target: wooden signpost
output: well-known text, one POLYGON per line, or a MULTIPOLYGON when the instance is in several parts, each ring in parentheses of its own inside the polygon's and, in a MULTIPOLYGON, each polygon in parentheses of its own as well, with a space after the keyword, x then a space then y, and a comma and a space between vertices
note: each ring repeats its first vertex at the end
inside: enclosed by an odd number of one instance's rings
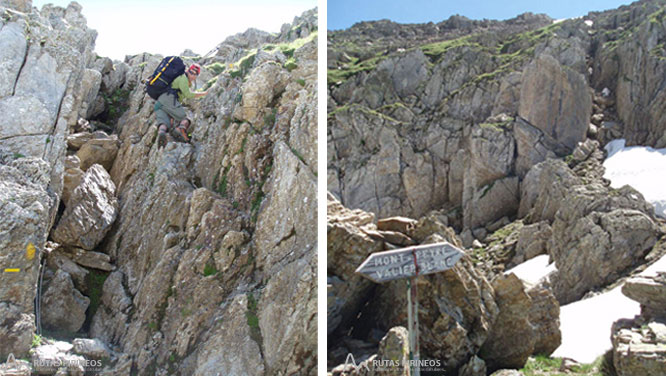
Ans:
POLYGON ((408 325, 410 345, 410 362, 413 370, 409 373, 413 376, 420 376, 419 357, 418 304, 416 281, 417 276, 440 272, 452 268, 460 259, 464 255, 463 251, 446 242, 404 248, 391 251, 372 253, 355 271, 377 283, 381 283, 397 279, 408 278, 407 285, 408 315, 408 325))

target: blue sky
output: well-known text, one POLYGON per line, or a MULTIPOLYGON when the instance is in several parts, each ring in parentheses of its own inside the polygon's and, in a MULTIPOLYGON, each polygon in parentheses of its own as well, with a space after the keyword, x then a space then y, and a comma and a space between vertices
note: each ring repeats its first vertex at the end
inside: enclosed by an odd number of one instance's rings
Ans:
MULTIPOLYGON (((294 17, 317 6, 317 0, 282 0, 278 2, 269 0, 95 0, 76 0, 83 8, 82 12, 87 20, 88 27, 97 30, 96 52, 100 55, 123 61, 124 56, 146 52, 168 55, 181 54, 186 48, 200 54, 205 54, 229 36, 246 30, 251 27, 270 32, 279 32, 282 24, 292 22, 294 17)), ((40 10, 44 4, 51 3, 65 8, 70 0, 33 0, 32 4, 40 10)))
POLYGON ((439 1, 417 0, 404 1, 388 0, 367 0, 363 1, 341 0, 328 0, 327 13, 327 29, 332 30, 345 29, 360 21, 387 19, 401 23, 413 23, 440 22, 455 14, 465 16, 471 19, 491 19, 502 20, 514 17, 525 12, 544 13, 555 19, 579 17, 584 15, 591 11, 598 11, 617 8, 622 5, 628 5, 633 1, 607 0, 577 0, 545 1, 525 0, 503 1, 481 0, 463 0, 459 1, 443 0, 439 1))

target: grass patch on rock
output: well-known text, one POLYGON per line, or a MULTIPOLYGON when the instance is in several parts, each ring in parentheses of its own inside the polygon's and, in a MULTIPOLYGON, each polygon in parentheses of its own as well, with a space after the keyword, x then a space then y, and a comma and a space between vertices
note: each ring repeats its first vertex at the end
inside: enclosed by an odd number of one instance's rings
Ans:
POLYGON ((563 360, 562 358, 551 358, 545 355, 537 355, 529 358, 523 369, 519 371, 526 376, 614 376, 615 374, 610 363, 612 363, 606 355, 599 356, 594 362, 588 364, 579 364, 568 367, 566 371, 560 371, 563 360))
POLYGON ((216 62, 209 65, 206 65, 205 68, 209 70, 215 75, 217 76, 218 75, 224 71, 226 67, 222 64, 218 62, 216 62))

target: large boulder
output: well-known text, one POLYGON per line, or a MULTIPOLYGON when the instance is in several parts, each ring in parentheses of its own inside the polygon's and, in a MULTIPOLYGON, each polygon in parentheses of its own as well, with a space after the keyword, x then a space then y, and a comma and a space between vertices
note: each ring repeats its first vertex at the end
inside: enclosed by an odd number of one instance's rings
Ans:
POLYGON ((62 270, 58 270, 46 289, 42 298, 41 306, 47 308, 42 311, 42 318, 44 326, 50 330, 73 332, 77 332, 83 324, 86 318, 85 314, 90 302, 89 298, 82 295, 79 291, 75 289, 74 284, 70 275, 62 270))
POLYGON ((622 287, 622 293, 628 297, 640 303, 642 311, 642 315, 646 317, 657 317, 666 318, 666 273, 659 273, 654 276, 638 276, 628 279, 622 287))
POLYGON ((111 170, 114 160, 119 149, 118 144, 118 139, 116 135, 108 136, 101 131, 95 133, 93 138, 82 145, 76 154, 80 161, 81 166, 80 167, 83 171, 87 171, 93 164, 101 164, 107 171, 111 170))
POLYGON ((529 170, 521 184, 521 195, 520 204, 518 212, 518 217, 526 217, 527 223, 533 223, 543 221, 548 221, 548 223, 552 223, 560 206, 564 201, 569 188, 574 185, 581 184, 580 180, 562 160, 550 159, 536 165, 529 170))
POLYGON ((358 367, 360 370, 369 369, 370 371, 369 375, 396 376, 406 376, 410 375, 410 367, 408 367, 410 356, 409 332, 403 327, 392 327, 380 341, 379 346, 378 353, 367 360, 358 367))
POLYGON ((80 184, 84 174, 84 172, 80 167, 80 159, 75 155, 73 156, 68 156, 65 161, 65 169, 63 179, 62 202, 67 206, 73 192, 80 184))
POLYGON ((522 193, 519 216, 524 216, 527 224, 540 222, 540 234, 529 235, 541 240, 535 243, 535 252, 541 252, 545 237, 550 236, 545 247, 559 270, 551 277, 552 289, 559 302, 565 304, 576 300, 592 289, 602 287, 614 281, 627 272, 630 267, 643 263, 644 256, 655 244, 661 233, 653 217, 651 206, 646 202, 641 194, 628 185, 618 189, 611 188, 601 177, 600 153, 593 142, 588 146, 594 150, 572 170, 563 161, 547 160, 536 165, 527 174, 522 183, 522 193))
POLYGON ((107 359, 111 357, 110 351, 105 344, 98 339, 78 338, 72 342, 73 347, 73 351, 78 354, 82 355, 90 359, 107 359))
POLYGON ((79 265, 89 268, 102 270, 107 272, 113 270, 113 266, 110 262, 111 260, 109 255, 103 253, 91 251, 86 251, 82 249, 74 247, 65 247, 63 254, 79 265))
POLYGON ((40 375, 84 375, 86 370, 86 366, 90 364, 84 357, 77 355, 71 353, 72 345, 65 342, 56 341, 55 342, 38 346, 31 352, 31 359, 35 372, 40 375))
POLYGON ((88 276, 90 271, 76 263, 71 257, 72 256, 65 252, 64 248, 55 243, 50 242, 46 244, 49 251, 46 257, 46 265, 48 272, 45 272, 45 277, 50 276, 50 273, 54 273, 58 270, 62 270, 70 275, 76 288, 83 293, 88 293, 88 276))
POLYGON ((521 280, 512 273, 507 275, 500 275, 493 282, 493 288, 495 292, 495 297, 499 310, 499 314, 493 325, 488 338, 481 348, 479 353, 481 358, 486 362, 488 369, 493 371, 504 368, 522 368, 529 357, 534 351, 536 340, 534 329, 530 322, 530 311, 532 304, 531 299, 527 293, 521 280))
POLYGON ((511 260, 509 267, 518 265, 539 255, 543 254, 547 254, 548 249, 547 246, 552 234, 552 230, 547 221, 543 221, 533 224, 524 226, 520 228, 513 258, 511 260))
POLYGON ((66 209, 52 233, 53 239, 59 243, 78 247, 88 250, 94 249, 104 237, 115 220, 117 213, 118 202, 115 196, 115 185, 111 180, 109 175, 101 165, 92 165, 84 175, 80 184, 71 195, 70 204, 66 209))
POLYGON ((533 328, 536 339, 534 347, 533 354, 551 354, 562 344, 562 334, 560 330, 560 305, 553 294, 550 289, 538 285, 527 288, 526 292, 533 302, 529 311, 529 321, 533 328))
POLYGON ((462 367, 461 368, 458 375, 461 376, 487 376, 487 368, 486 364, 484 360, 475 355, 471 358, 469 362, 462 367))
POLYGON ((102 76, 100 72, 94 69, 85 69, 81 82, 81 86, 77 95, 77 102, 74 103, 74 108, 79 108, 78 116, 84 118, 89 118, 89 113, 94 109, 95 101, 99 91, 102 80, 102 76))
POLYGON ((549 252, 556 264, 558 271, 552 283, 554 293, 562 305, 579 299, 589 290, 604 286, 616 280, 631 266, 640 263, 644 256, 655 244, 661 233, 657 225, 648 213, 652 213, 651 209, 639 193, 629 186, 616 190, 595 183, 587 185, 575 186, 571 188, 556 215, 552 227, 553 235, 549 244, 549 252))

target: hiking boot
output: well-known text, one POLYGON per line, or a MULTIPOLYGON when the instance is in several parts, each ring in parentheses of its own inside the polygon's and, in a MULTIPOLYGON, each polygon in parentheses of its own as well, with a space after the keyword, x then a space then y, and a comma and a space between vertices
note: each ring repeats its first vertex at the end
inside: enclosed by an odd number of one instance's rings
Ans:
POLYGON ((171 135, 173 136, 175 140, 179 142, 188 143, 190 140, 188 136, 185 128, 181 126, 178 126, 171 131, 171 135))
POLYGON ((158 127, 158 136, 157 134, 158 149, 162 148, 166 145, 167 141, 167 132, 168 128, 163 124, 159 124, 158 127))
POLYGON ((163 148, 164 148, 167 142, 167 136, 166 132, 159 131, 158 134, 158 149, 163 148))

